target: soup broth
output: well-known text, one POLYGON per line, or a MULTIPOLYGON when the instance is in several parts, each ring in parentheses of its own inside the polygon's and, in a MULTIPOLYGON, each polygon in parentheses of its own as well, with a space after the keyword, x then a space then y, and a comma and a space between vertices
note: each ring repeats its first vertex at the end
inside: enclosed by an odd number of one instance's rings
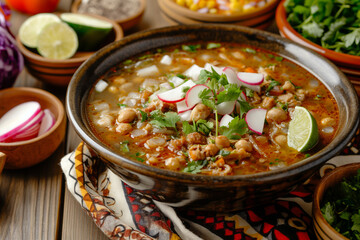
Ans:
POLYGON ((154 50, 127 60, 110 70, 98 80, 88 96, 87 113, 93 131, 101 140, 119 154, 151 166, 196 174, 223 175, 249 174, 273 170, 291 165, 310 156, 326 145, 333 139, 338 126, 339 116, 336 102, 329 90, 307 70, 284 58, 266 50, 239 44, 197 42, 154 50), (288 129, 296 106, 304 107, 312 114, 318 126, 319 140, 315 147, 305 152, 300 152, 288 146, 288 129), (249 112, 256 109, 263 114, 255 113, 255 119, 251 119, 249 112))

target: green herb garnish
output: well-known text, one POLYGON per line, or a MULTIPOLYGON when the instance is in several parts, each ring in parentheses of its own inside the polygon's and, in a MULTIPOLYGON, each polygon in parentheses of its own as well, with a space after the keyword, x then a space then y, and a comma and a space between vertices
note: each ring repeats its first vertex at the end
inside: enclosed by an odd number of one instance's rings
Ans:
POLYGON ((159 110, 155 110, 150 113, 150 118, 152 119, 149 123, 159 128, 166 128, 164 127, 172 128, 177 132, 176 124, 179 120, 180 122, 180 118, 176 112, 166 112, 165 114, 163 113, 159 110))
POLYGON ((229 127, 221 127, 221 133, 229 139, 240 139, 243 134, 245 134, 248 130, 248 128, 246 123, 244 119, 240 119, 239 117, 235 117, 229 124, 229 127))
POLYGON ((183 172, 185 172, 195 174, 200 172, 202 168, 208 164, 208 161, 206 160, 200 160, 198 161, 193 161, 189 162, 185 168, 184 167, 183 172))
POLYGON ((360 168, 356 175, 352 177, 344 178, 341 182, 330 188, 325 192, 324 197, 321 204, 321 211, 324 217, 333 228, 346 237, 350 239, 360 239, 360 168))
POLYGON ((221 47, 221 44, 219 43, 208 43, 206 49, 213 49, 221 47))
POLYGON ((128 146, 129 142, 130 141, 122 141, 124 142, 120 142, 120 149, 122 152, 126 152, 125 153, 130 151, 128 146))
POLYGON ((190 52, 195 52, 202 47, 201 46, 200 44, 195 44, 197 45, 182 45, 182 50, 190 52))

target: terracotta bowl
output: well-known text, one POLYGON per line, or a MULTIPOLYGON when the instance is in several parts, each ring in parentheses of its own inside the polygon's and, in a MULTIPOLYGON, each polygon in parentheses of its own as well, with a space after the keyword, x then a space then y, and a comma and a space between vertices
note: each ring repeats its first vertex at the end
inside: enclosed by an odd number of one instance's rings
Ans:
POLYGON ((323 216, 320 209, 320 205, 323 199, 325 192, 330 188, 344 179, 342 178, 350 177, 356 175, 358 169, 360 169, 360 163, 352 163, 354 164, 349 164, 336 168, 330 172, 325 175, 320 182, 315 190, 313 197, 313 205, 312 212, 313 216, 314 228, 316 235, 319 240, 343 240, 348 239, 335 230, 326 220, 323 216))
POLYGON ((185 7, 179 5, 173 0, 158 0, 159 4, 162 3, 166 9, 172 12, 187 18, 204 22, 210 22, 225 23, 241 21, 256 17, 262 16, 262 15, 271 11, 274 11, 279 1, 280 0, 272 0, 265 4, 263 7, 245 12, 234 13, 228 15, 222 14, 200 13, 196 11, 193 11, 185 7))
MULTIPOLYGON (((77 69, 85 60, 91 56, 95 52, 78 52, 72 57, 68 59, 64 60, 56 60, 45 58, 37 53, 30 50, 23 45, 17 35, 16 41, 19 48, 24 57, 25 61, 25 65, 30 74, 36 78, 44 82, 54 85, 59 86, 66 87, 70 81, 72 76, 77 69)), ((100 48, 114 41, 120 40, 123 36, 123 32, 121 27, 115 22, 111 20, 98 16, 92 16, 112 23, 114 27, 112 31, 99 47, 100 48)))
MULTIPOLYGON (((169 23, 174 25, 179 24, 194 24, 209 23, 207 22, 187 17, 178 12, 174 11, 166 6, 166 1, 168 0, 158 0, 158 2, 161 12, 163 16, 169 23)), ((230 23, 232 24, 252 27, 260 29, 263 29, 271 24, 273 20, 275 15, 275 11, 270 10, 270 11, 244 19, 237 21, 226 22, 226 23, 230 23)), ((272 10, 276 9, 272 8, 272 10)))
POLYGON ((200 25, 180 25, 137 33, 129 36, 100 50, 86 61, 75 73, 69 85, 66 98, 66 107, 69 120, 81 138, 97 153, 110 169, 132 187, 141 191, 151 196, 155 199, 175 207, 187 207, 200 210, 229 211, 252 207, 269 202, 287 193, 305 181, 326 161, 340 152, 351 139, 357 129, 359 122, 359 102, 354 88, 341 71, 337 69, 335 65, 323 57, 293 42, 279 36, 267 32, 235 25, 202 24, 200 25), (85 113, 85 109, 88 93, 91 87, 97 79, 111 68, 131 57, 147 51, 177 44, 204 40, 209 41, 243 43, 275 52, 305 68, 312 73, 326 85, 335 97, 340 112, 339 127, 335 137, 330 144, 314 155, 288 167, 268 172, 247 175, 225 176, 213 176, 197 175, 171 171, 157 168, 128 159, 114 152, 97 138, 91 130, 90 124, 85 113))
POLYGON ((284 5, 284 0, 278 6, 276 11, 276 15, 275 17, 277 25, 281 35, 300 44, 309 48, 315 51, 334 62, 340 69, 343 68, 346 70, 343 72, 350 71, 356 73, 356 75, 360 76, 360 56, 356 56, 348 54, 340 53, 336 52, 332 50, 326 49, 308 40, 303 37, 296 31, 292 27, 287 20, 287 16, 284 5))
MULTIPOLYGON (((146 0, 140 0, 141 4, 138 11, 134 14, 134 15, 124 19, 112 19, 116 22, 121 26, 124 31, 126 31, 130 29, 140 22, 142 18, 145 11, 146 5, 146 0)), ((82 1, 83 0, 75 0, 72 5, 71 8, 71 12, 76 13, 80 12, 79 11, 79 7, 82 1)))
POLYGON ((58 147, 62 141, 65 135, 66 123, 65 110, 63 105, 59 99, 52 94, 46 91, 40 89, 34 88, 18 87, 20 88, 11 88, 0 91, 0 117, 15 106, 28 101, 38 101, 43 109, 48 108, 54 114, 56 121, 53 127, 46 133, 38 137, 29 140, 9 143, 0 143, 0 155, 2 153, 6 155, 5 169, 14 169, 25 168, 39 163, 49 157, 58 147))

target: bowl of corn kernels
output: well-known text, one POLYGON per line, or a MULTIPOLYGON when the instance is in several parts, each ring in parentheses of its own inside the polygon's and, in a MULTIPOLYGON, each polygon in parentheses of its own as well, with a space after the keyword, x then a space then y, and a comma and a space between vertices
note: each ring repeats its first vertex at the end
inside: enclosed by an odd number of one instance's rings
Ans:
POLYGON ((209 23, 226 23, 258 28, 263 29, 270 25, 275 16, 275 10, 279 0, 247 0, 243 1, 235 0, 224 0, 220 1, 212 0, 158 0, 159 6, 163 17, 173 24, 186 24, 209 23))

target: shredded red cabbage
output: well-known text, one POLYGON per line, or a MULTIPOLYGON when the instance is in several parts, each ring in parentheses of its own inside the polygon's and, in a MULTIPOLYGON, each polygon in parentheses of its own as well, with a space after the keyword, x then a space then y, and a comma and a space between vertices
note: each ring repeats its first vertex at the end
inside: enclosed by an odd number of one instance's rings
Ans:
MULTIPOLYGON (((11 87, 14 83, 18 75, 24 67, 24 60, 22 55, 17 46, 14 38, 9 29, 9 23, 5 19, 5 17, 1 11, 0 14, 0 89, 11 87)), ((8 9, 1 4, 0 8, 1 7, 6 15, 8 10, 8 9)))

